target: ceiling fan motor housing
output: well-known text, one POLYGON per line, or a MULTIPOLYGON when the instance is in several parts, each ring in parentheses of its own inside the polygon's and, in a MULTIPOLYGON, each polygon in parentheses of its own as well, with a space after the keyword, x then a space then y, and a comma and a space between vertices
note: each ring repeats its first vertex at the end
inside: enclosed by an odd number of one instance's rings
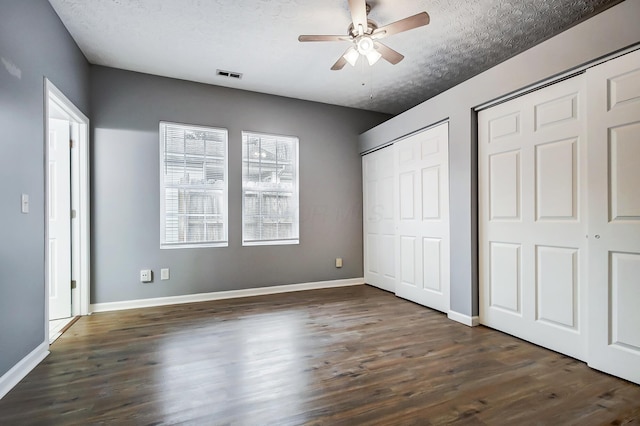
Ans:
MULTIPOLYGON (((371 35, 378 27, 378 26, 375 22, 371 20, 367 20, 367 27, 364 31, 364 35, 371 35)), ((356 28, 355 29, 353 23, 351 23, 348 28, 347 30, 347 34, 349 34, 352 38, 356 38, 360 35, 356 28)))

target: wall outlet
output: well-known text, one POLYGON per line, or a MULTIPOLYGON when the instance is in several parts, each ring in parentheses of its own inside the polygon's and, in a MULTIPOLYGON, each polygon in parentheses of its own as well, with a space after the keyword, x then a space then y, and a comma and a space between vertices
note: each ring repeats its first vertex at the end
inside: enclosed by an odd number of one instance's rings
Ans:
POLYGON ((22 194, 21 197, 21 212, 25 214, 29 213, 29 195, 27 194, 22 194))
POLYGON ((342 258, 336 258, 335 263, 336 268, 342 268, 343 264, 343 262, 342 258))
POLYGON ((161 271, 161 280, 169 280, 170 278, 170 272, 169 268, 162 268, 161 271))
POLYGON ((147 283, 152 281, 152 270, 148 269, 144 269, 140 271, 140 281, 144 283, 147 283))

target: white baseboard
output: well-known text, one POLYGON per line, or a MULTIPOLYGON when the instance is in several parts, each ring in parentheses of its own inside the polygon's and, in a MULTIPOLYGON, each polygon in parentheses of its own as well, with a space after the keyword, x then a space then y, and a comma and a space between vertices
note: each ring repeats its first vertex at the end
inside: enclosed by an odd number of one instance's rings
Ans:
POLYGON ((30 372, 49 354, 48 348, 50 347, 46 341, 42 343, 20 361, 0 378, 0 400, 30 372))
POLYGON ((479 326, 479 316, 473 316, 473 317, 466 315, 453 311, 448 311, 448 318, 452 320, 463 324, 472 327, 479 326))
POLYGON ((364 285, 364 278, 346 279, 305 283, 246 289, 174 296, 114 302, 91 304, 91 312, 101 312, 122 310, 178 304, 246 297, 299 291, 360 285, 364 285))

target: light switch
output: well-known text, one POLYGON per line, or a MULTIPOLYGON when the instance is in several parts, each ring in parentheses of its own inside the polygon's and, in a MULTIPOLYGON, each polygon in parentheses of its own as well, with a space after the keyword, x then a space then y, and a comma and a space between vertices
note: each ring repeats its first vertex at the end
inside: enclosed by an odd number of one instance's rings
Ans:
POLYGON ((162 268, 161 271, 161 280, 169 280, 170 278, 170 272, 169 268, 162 268))
POLYGON ((21 212, 27 214, 25 213, 29 213, 29 195, 27 194, 22 194, 21 197, 21 212))

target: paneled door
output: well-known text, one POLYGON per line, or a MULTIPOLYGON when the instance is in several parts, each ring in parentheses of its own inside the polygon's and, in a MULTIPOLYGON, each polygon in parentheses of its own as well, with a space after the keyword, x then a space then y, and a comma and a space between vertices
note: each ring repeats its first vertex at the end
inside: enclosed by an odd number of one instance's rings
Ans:
POLYGON ((70 123, 65 120, 49 118, 48 153, 49 162, 47 166, 48 180, 48 204, 47 209, 48 227, 48 258, 49 320, 71 317, 71 186, 70 135, 70 123))
POLYGON ((586 160, 584 76, 578 76, 482 111, 478 114, 480 323, 571 356, 584 360, 586 355, 586 315, 587 299, 586 276, 586 160))
POLYGON ((589 161, 589 365, 595 368, 640 384, 640 51, 636 51, 587 70, 589 106, 588 115, 589 161))
POLYGON ((394 146, 390 146, 366 155, 362 157, 363 177, 364 219, 364 274, 365 282, 391 292, 395 292, 395 222, 394 159, 394 146))
POLYGON ((449 309, 449 264, 449 178, 448 155, 448 123, 444 123, 395 143, 396 185, 398 192, 396 206, 396 213, 398 228, 396 236, 396 262, 397 266, 396 295, 437 310, 448 313, 449 309))

